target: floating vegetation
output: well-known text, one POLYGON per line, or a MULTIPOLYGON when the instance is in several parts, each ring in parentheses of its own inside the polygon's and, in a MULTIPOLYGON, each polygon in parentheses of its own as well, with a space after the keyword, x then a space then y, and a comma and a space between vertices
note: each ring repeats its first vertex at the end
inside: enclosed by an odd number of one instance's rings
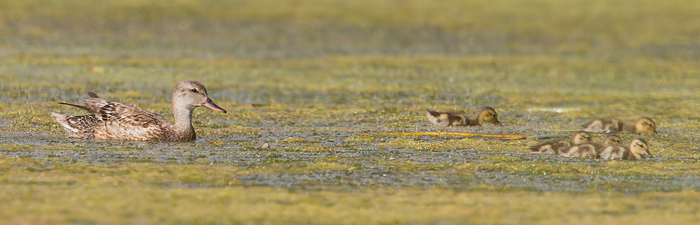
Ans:
POLYGON ((644 223, 694 224, 699 220, 700 160, 700 77, 698 32, 700 1, 683 0, 665 1, 547 0, 521 1, 322 1, 310 0, 288 1, 113 1, 23 1, 0 1, 0 50, 0 203, 0 224, 489 224, 599 224, 644 223), (184 79, 195 79, 207 84, 208 92, 228 114, 195 109, 193 122, 199 138, 194 143, 95 141, 67 139, 62 128, 50 118, 50 112, 75 114, 77 109, 59 106, 56 101, 79 103, 91 90, 108 99, 160 113, 172 119, 170 99, 173 84, 184 79), (631 122, 643 116, 655 119, 659 134, 620 135, 625 143, 637 136, 646 139, 655 158, 637 162, 566 158, 530 154, 526 147, 535 143, 531 138, 569 136, 589 119, 612 117, 631 122), (426 108, 473 115, 486 105, 496 108, 503 126, 459 127, 433 127, 425 118, 426 108))

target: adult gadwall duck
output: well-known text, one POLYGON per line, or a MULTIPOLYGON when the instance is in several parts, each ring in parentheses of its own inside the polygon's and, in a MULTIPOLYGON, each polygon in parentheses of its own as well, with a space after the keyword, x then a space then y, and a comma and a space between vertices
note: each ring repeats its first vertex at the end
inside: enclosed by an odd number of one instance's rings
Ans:
POLYGON ((208 96, 206 88, 199 81, 186 80, 178 83, 175 87, 172 94, 172 109, 175 120, 175 124, 163 116, 153 112, 125 105, 121 103, 108 101, 91 92, 87 92, 91 98, 84 100, 84 105, 77 105, 60 102, 58 103, 77 107, 85 110, 92 114, 77 116, 66 116, 52 112, 51 116, 67 131, 69 137, 88 139, 148 140, 159 141, 192 141, 196 139, 196 134, 191 122, 192 113, 195 108, 202 106, 218 112, 227 113, 224 109, 216 105, 208 96))
POLYGON ((588 132, 580 131, 573 134, 571 140, 556 140, 544 142, 530 147, 529 148, 533 154, 559 154, 560 150, 567 147, 580 144, 587 143, 591 141, 591 136, 588 132))
POLYGON ((647 117, 642 117, 634 124, 627 124, 615 118, 599 119, 594 120, 582 125, 584 131, 598 133, 612 133, 616 132, 629 133, 635 134, 638 133, 644 133, 657 134, 655 122, 651 119, 647 117))
POLYGON ((446 126, 481 126, 484 122, 488 122, 492 123, 496 125, 502 125, 498 120, 498 115, 495 110, 491 107, 485 106, 480 112, 474 119, 469 118, 464 115, 460 113, 453 113, 439 112, 431 110, 427 110, 426 114, 428 119, 431 123, 435 125, 446 126))
POLYGON ((605 148, 609 146, 614 146, 621 145, 622 141, 620 137, 616 135, 607 135, 604 139, 602 143, 585 143, 572 146, 561 149, 560 150, 559 154, 564 157, 573 158, 577 157, 584 158, 598 158, 601 151, 605 148))
POLYGON ((640 138, 634 138, 630 143, 629 147, 625 147, 620 145, 610 146, 606 147, 600 154, 600 159, 616 159, 637 160, 641 160, 647 158, 653 158, 653 155, 649 152, 649 148, 647 142, 640 138))

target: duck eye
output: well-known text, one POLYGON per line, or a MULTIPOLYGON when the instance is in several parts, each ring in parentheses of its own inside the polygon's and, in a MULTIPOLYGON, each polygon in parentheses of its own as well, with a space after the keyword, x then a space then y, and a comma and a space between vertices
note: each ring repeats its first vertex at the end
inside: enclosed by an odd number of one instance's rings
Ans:
POLYGON ((192 88, 191 91, 191 92, 196 93, 198 92, 196 88, 192 88))

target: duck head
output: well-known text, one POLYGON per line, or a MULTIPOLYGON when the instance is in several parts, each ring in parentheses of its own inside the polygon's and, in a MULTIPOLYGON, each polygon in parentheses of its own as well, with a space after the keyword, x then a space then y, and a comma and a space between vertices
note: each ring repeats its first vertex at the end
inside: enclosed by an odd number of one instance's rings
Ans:
POLYGON ((181 81, 175 86, 172 96, 172 102, 174 108, 183 108, 191 111, 195 108, 202 106, 210 109, 214 111, 219 112, 226 113, 226 110, 220 107, 213 102, 209 97, 206 89, 203 84, 197 81, 191 80, 187 80, 181 81))
POLYGON ((498 115, 495 110, 491 107, 487 106, 482 109, 477 118, 479 120, 482 122, 489 122, 499 126, 503 125, 499 122, 498 117, 498 115))
POLYGON ((622 145, 622 140, 619 136, 612 134, 605 136, 603 143, 605 144, 603 145, 609 146, 618 145, 622 145))
POLYGON ((635 129, 637 133, 646 133, 655 134, 657 133, 656 129, 656 125, 654 121, 648 117, 644 117, 640 119, 635 123, 635 129))
POLYGON ((582 131, 578 131, 580 132, 576 132, 573 136, 573 141, 572 141, 574 145, 582 144, 583 143, 587 143, 591 141, 591 136, 588 132, 582 131))
POLYGON ((646 141, 640 138, 634 138, 631 142, 629 147, 631 152, 632 152, 637 155, 645 155, 650 158, 653 158, 653 156, 649 151, 648 145, 646 141))

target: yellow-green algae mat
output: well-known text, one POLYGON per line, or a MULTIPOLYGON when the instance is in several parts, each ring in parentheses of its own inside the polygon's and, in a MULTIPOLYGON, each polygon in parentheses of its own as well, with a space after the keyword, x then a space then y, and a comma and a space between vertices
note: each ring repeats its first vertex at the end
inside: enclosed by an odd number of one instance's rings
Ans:
POLYGON ((699 221, 700 95, 699 45, 700 1, 577 0, 489 1, 360 0, 236 1, 203 0, 161 1, 123 0, 89 1, 0 1, 0 175, 0 224, 621 224, 694 224, 699 221), (84 112, 57 105, 56 101, 80 103, 91 90, 103 97, 170 116, 170 95, 175 82, 192 78, 204 83, 211 98, 230 113, 222 114, 198 108, 192 117, 199 139, 193 143, 84 141, 65 138, 62 128, 50 119, 50 112, 74 115, 84 112), (653 118, 659 127, 658 135, 622 135, 625 142, 636 136, 647 139, 656 158, 640 162, 573 159, 529 154, 527 147, 536 141, 524 139, 504 141, 483 134, 566 135, 593 117, 615 117, 630 122, 644 115, 653 118), (482 106, 494 106, 504 127, 434 127, 425 120, 425 109, 459 112, 474 116, 482 106))
POLYGON ((266 187, 242 186, 233 180, 223 180, 221 175, 240 170, 229 166, 214 167, 197 165, 161 165, 146 163, 104 166, 83 163, 67 164, 55 164, 14 157, 0 156, 2 189, 1 195, 3 220, 11 224, 82 223, 139 223, 143 222, 217 224, 244 223, 268 224, 285 223, 335 224, 384 223, 433 223, 437 221, 444 223, 489 223, 510 224, 531 221, 547 224, 574 223, 616 223, 629 222, 645 224, 668 223, 692 223, 700 217, 697 201, 700 193, 693 191, 641 193, 630 195, 614 192, 532 192, 484 185, 473 191, 459 191, 440 188, 379 187, 348 191, 335 191, 321 190, 311 191, 278 189, 266 187), (156 185, 160 182, 189 182, 196 173, 196 179, 207 180, 215 186, 208 188, 167 187, 156 185))

